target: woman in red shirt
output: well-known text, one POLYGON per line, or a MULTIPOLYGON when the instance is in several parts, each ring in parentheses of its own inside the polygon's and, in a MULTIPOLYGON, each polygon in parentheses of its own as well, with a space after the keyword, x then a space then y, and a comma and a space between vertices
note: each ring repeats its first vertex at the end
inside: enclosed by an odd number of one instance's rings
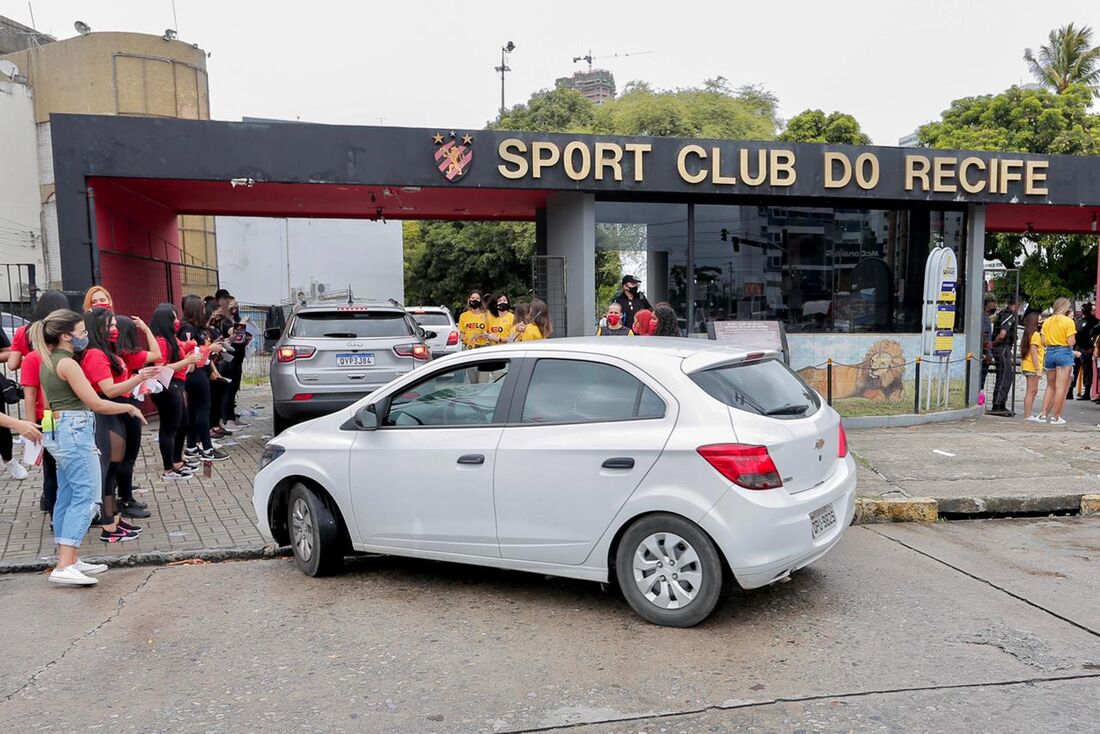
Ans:
MULTIPOLYGON (((184 397, 184 387, 188 372, 201 361, 192 342, 189 347, 178 340, 176 334, 180 326, 175 307, 171 304, 161 303, 152 316, 150 328, 162 357, 156 363, 168 366, 174 373, 167 389, 152 395, 159 414, 158 442, 164 470, 162 478, 170 480, 190 479, 193 475, 192 466, 184 462, 183 451, 186 438, 186 409, 184 397)), ((195 462, 193 466, 198 466, 200 462, 195 462)))
MULTIPOLYGON (((132 318, 115 314, 117 330, 109 332, 114 353, 121 358, 126 368, 133 374, 161 359, 160 347, 148 326, 138 316, 132 318), (138 340, 140 330, 149 349, 143 349, 138 340)), ((139 453, 142 432, 140 422, 125 415, 120 417, 126 430, 126 447, 123 460, 117 471, 117 494, 120 513, 124 518, 140 518, 150 517, 147 505, 134 499, 133 471, 139 453)), ((118 399, 139 407, 139 401, 130 394, 118 399)))

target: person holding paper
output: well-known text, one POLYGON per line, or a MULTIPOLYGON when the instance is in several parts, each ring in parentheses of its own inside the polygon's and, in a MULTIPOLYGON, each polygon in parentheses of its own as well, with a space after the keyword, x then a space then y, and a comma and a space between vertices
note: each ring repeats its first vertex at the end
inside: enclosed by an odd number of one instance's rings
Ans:
POLYGON ((185 384, 188 413, 188 433, 185 454, 205 461, 222 461, 229 458, 228 454, 213 447, 211 435, 211 379, 216 376, 216 368, 211 365, 211 355, 222 350, 221 344, 211 344, 211 333, 206 324, 206 316, 202 300, 197 295, 188 295, 183 298, 183 321, 178 333, 179 338, 194 343, 201 358, 195 369, 187 377, 185 384))
POLYGON ((168 388, 152 396, 159 413, 158 442, 164 469, 161 478, 169 480, 182 480, 191 478, 193 471, 183 459, 183 451, 186 438, 186 408, 184 400, 185 382, 188 373, 199 361, 199 356, 186 350, 176 335, 180 324, 173 304, 161 303, 154 312, 150 326, 161 357, 156 363, 174 370, 168 388))
MULTIPOLYGON (((144 321, 136 316, 131 318, 115 314, 116 331, 109 333, 112 349, 132 374, 158 362, 161 357, 160 349, 152 332, 144 321), (137 338, 138 330, 144 334, 148 350, 142 349, 137 338)), ((126 445, 123 459, 117 471, 117 495, 120 514, 124 517, 141 519, 149 516, 147 506, 134 498, 133 470, 140 452, 141 430, 140 423, 123 417, 123 425, 126 431, 126 445)), ((168 373, 162 383, 166 388, 171 379, 171 371, 165 368, 153 367, 157 374, 154 379, 159 378, 162 372, 168 373)), ((138 401, 132 396, 132 392, 115 400, 119 402, 125 402, 138 406, 138 401)))

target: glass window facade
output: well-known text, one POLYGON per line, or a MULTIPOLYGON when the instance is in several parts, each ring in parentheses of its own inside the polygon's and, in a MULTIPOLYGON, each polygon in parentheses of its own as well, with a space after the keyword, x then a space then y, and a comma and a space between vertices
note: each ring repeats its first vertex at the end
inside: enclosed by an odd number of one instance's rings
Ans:
MULTIPOLYGON (((692 333, 705 333, 707 322, 715 320, 779 320, 788 332, 913 333, 920 331, 925 262, 930 249, 940 243, 953 249, 958 257, 960 298, 965 294, 966 211, 912 207, 904 209, 858 209, 741 205, 693 205, 694 240, 688 243, 689 205, 596 202, 596 249, 618 254, 625 272, 638 272, 650 301, 668 300, 682 317, 682 325, 692 333)), ((956 331, 962 331, 963 302, 958 303, 956 331)))

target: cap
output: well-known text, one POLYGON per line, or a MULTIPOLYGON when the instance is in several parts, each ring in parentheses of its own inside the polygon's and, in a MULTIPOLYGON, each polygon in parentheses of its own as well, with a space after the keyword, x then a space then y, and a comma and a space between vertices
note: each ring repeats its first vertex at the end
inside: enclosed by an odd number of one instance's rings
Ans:
POLYGON ((631 275, 624 275, 621 282, 624 285, 631 282, 636 283, 641 283, 635 276, 631 275))
POLYGON ((223 298, 230 298, 234 297, 225 289, 219 289, 215 292, 214 297, 215 299, 219 300, 223 298))

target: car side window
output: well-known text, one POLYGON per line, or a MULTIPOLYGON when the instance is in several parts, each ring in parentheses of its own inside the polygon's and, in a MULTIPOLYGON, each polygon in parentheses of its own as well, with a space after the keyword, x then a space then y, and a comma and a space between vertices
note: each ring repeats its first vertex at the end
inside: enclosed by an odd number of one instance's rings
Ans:
POLYGON ((383 426, 392 427, 473 426, 491 424, 495 421, 498 401, 510 365, 507 360, 495 360, 466 365, 437 373, 406 388, 391 399, 383 426))
POLYGON ((540 359, 535 365, 525 399, 521 420, 524 423, 562 423, 597 422, 664 417, 665 405, 659 396, 637 379, 618 367, 591 361, 560 359, 540 359))

